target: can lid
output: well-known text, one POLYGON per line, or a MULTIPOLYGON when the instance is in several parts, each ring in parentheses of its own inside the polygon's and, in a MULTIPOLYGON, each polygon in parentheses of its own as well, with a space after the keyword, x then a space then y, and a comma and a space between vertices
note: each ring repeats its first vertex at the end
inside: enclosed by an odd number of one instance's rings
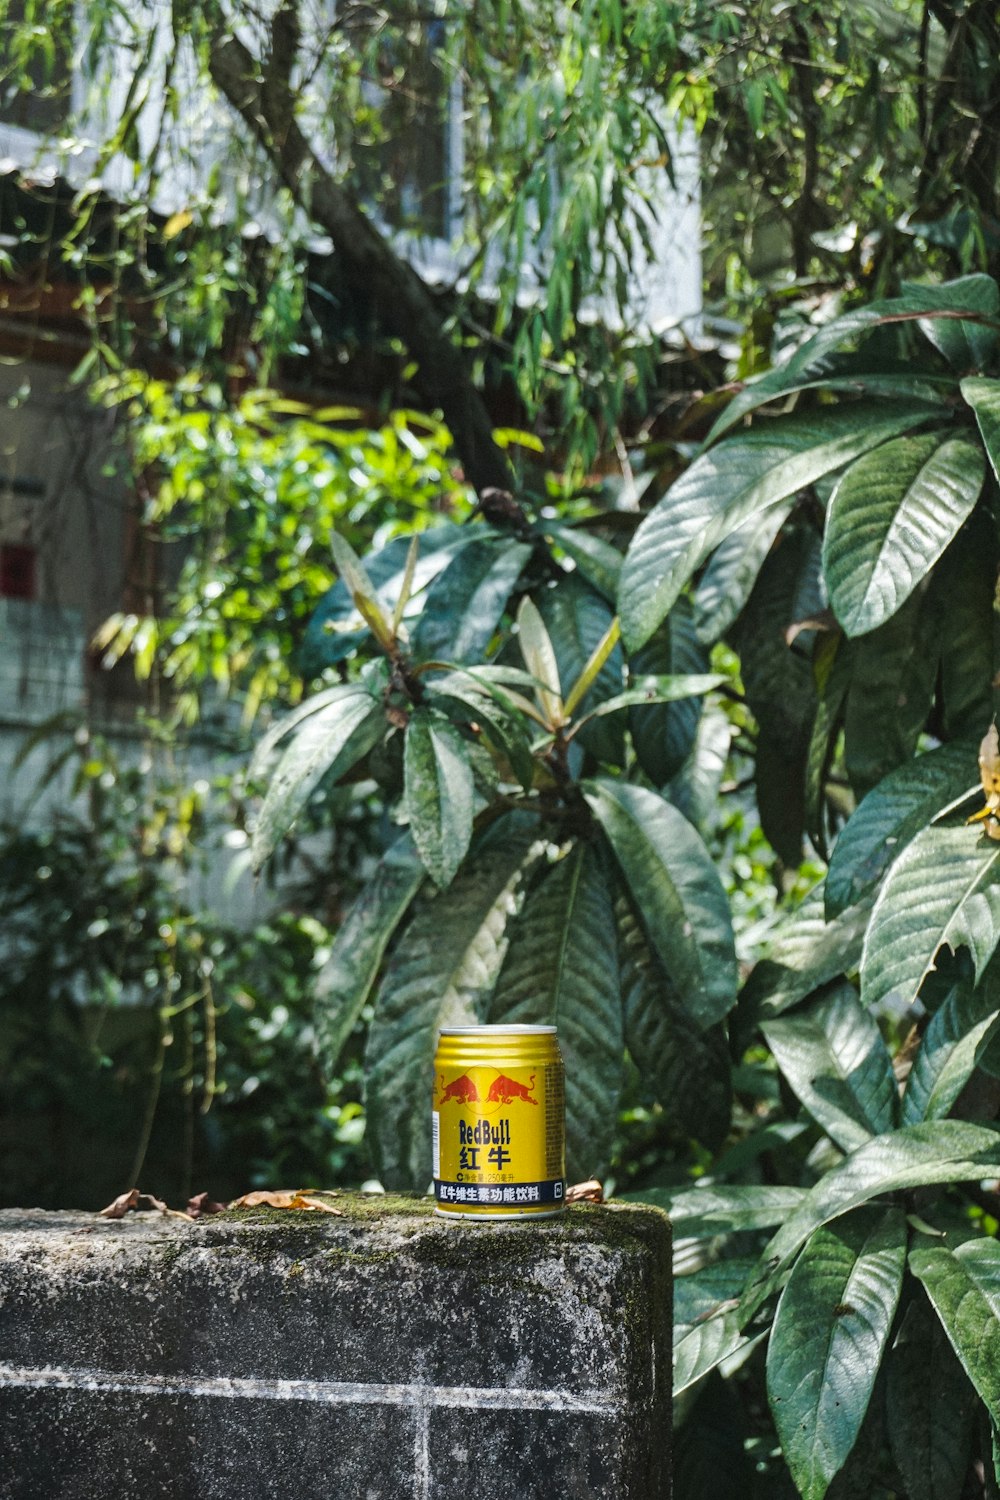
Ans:
POLYGON ((489 1025, 441 1028, 439 1036, 481 1036, 522 1035, 555 1035, 557 1027, 549 1025, 517 1024, 508 1025, 489 1025))

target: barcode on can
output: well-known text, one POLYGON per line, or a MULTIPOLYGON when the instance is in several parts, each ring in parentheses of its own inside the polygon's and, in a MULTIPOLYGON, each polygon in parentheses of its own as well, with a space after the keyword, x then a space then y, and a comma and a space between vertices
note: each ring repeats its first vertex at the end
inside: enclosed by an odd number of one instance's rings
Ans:
POLYGON ((436 1179, 440 1178, 440 1114, 436 1111, 432 1111, 432 1140, 433 1162, 433 1177, 436 1179))

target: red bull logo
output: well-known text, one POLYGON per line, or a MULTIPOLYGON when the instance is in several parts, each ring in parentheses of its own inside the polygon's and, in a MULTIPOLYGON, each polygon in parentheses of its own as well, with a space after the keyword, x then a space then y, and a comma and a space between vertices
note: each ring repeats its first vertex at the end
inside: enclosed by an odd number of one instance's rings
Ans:
MULTIPOLYGON (((480 1097, 475 1084, 467 1073, 452 1081, 444 1089, 439 1102, 442 1105, 449 1100, 454 1100, 461 1104, 474 1104, 480 1102, 480 1097)), ((444 1080, 442 1076, 442 1085, 444 1080)))
POLYGON ((538 1100, 531 1095, 535 1085, 535 1074, 532 1074, 528 1085, 522 1084, 501 1073, 491 1085, 487 1095, 486 1103, 495 1103, 506 1106, 517 1100, 537 1106, 538 1100))

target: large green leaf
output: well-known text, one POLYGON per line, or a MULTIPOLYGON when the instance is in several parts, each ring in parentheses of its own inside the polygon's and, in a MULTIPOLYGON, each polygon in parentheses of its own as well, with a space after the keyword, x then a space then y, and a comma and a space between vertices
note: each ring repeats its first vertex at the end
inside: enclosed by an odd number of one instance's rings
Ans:
POLYGON ((258 870, 302 811, 322 779, 328 775, 335 780, 363 758, 384 735, 386 726, 383 704, 362 685, 351 685, 319 695, 323 704, 307 717, 298 713, 295 728, 273 774, 251 835, 252 866, 258 870))
POLYGON ((619 610, 625 642, 634 651, 649 639, 698 565, 730 534, 756 513, 763 511, 892 437, 924 423, 933 408, 886 403, 878 408, 850 407, 768 420, 703 455, 680 477, 639 526, 623 565, 619 588, 619 610))
POLYGON ((696 831, 674 807, 646 788, 603 777, 583 783, 585 797, 608 838, 652 945, 692 1017, 703 1029, 722 1019, 736 1001, 736 964, 728 902, 717 870, 696 831))
POLYGON ((854 988, 846 984, 810 1002, 806 1007, 764 1023, 763 1032, 785 1078, 808 1112, 843 1150, 852 1151, 874 1136, 893 1129, 897 1108, 897 1089, 891 1059, 875 1020, 858 1002, 854 988))
POLYGON ((887 1362, 887 1426, 892 1456, 904 1480, 909 1500, 961 1500, 968 1464, 974 1412, 972 1392, 938 1319, 933 1315, 921 1293, 910 1304, 887 1362))
POLYGON ((971 950, 977 981, 1000 939, 1000 845, 980 837, 974 828, 931 825, 916 835, 887 873, 877 899, 863 947, 861 971, 863 1004, 874 1005, 893 992, 906 1001, 914 1000, 942 944, 955 951, 963 944, 971 950))
POLYGON ((817 698, 816 712, 811 729, 806 761, 804 812, 806 831, 823 859, 829 859, 829 779, 838 743, 853 664, 854 645, 838 631, 826 635, 814 646, 813 669, 817 698))
POLYGON ((953 1348, 966 1373, 990 1412, 1000 1412, 1000 1240, 985 1237, 968 1240, 952 1249, 942 1244, 915 1247, 909 1255, 910 1268, 923 1285, 953 1348))
POLYGON ((751 1283, 743 1300, 741 1319, 745 1325, 779 1286, 796 1255, 816 1229, 856 1207, 882 1195, 920 1186, 969 1181, 1000 1175, 1000 1129, 950 1119, 908 1126, 871 1140, 823 1176, 763 1250, 758 1277, 751 1283))
POLYGON ((696 634, 701 642, 710 644, 720 639, 734 622, 748 599, 759 572, 791 508, 791 501, 753 515, 720 543, 713 554, 694 594, 696 634))
POLYGON ((741 1351, 747 1351, 761 1336, 750 1337, 741 1332, 737 1312, 734 1308, 729 1307, 697 1323, 679 1340, 674 1349, 673 1393, 675 1398, 709 1373, 721 1363, 741 1351))
POLYGON ((522 911, 511 930, 508 950, 490 1006, 491 1024, 556 1024, 566 1068, 567 1170, 574 1181, 605 1172, 613 1144, 622 1076, 622 1018, 610 877, 596 848, 580 842, 550 868, 527 897, 522 911))
MULTIPOLYGON (((752 1258, 744 1256, 711 1261, 694 1271, 679 1274, 675 1267, 673 1295, 674 1311, 673 1335, 675 1344, 699 1321, 719 1311, 721 1304, 738 1299, 757 1262, 752 1258)), ((629 1201, 643 1201, 636 1195, 628 1195, 629 1201)), ((683 1233, 675 1238, 687 1238, 683 1233)))
POLYGON ((499 537, 486 537, 468 542, 436 577, 427 592, 422 613, 413 633, 413 653, 422 660, 433 659, 459 663, 472 662, 483 655, 503 614, 514 587, 532 551, 531 545, 499 537))
POLYGON ((860 958, 863 936, 870 914, 868 906, 859 904, 832 921, 827 921, 824 912, 823 887, 821 883, 811 891, 795 910, 784 919, 768 942, 741 995, 741 1007, 765 1017, 778 1015, 826 984, 855 968, 860 958))
MULTIPOLYGON (((835 350, 888 322, 920 321, 922 327, 945 319, 931 319, 928 315, 940 311, 952 322, 956 312, 982 313, 996 310, 996 283, 989 277, 974 275, 935 285, 907 284, 905 295, 860 306, 825 324, 785 362, 746 384, 718 419, 709 436, 710 443, 737 424, 745 415, 777 397, 813 386, 856 392, 862 396, 895 393, 908 377, 896 375, 882 376, 874 365, 866 369, 863 363, 852 372, 838 375, 838 366, 830 360, 835 350)), ((908 375, 920 394, 928 394, 936 385, 931 371, 917 370, 908 375)), ((941 381, 943 400, 954 381, 949 376, 941 381)))
POLYGON ((727 714, 719 709, 711 709, 701 715, 693 745, 685 763, 664 789, 665 793, 691 823, 704 834, 718 814, 718 794, 726 768, 734 729, 727 714))
POLYGON ((984 445, 996 478, 1000 481, 1000 380, 975 377, 963 380, 960 387, 962 396, 974 412, 984 445))
POLYGON ((474 805, 474 780, 466 743, 459 731, 446 719, 426 709, 418 708, 413 712, 406 730, 404 761, 404 805, 409 819, 411 835, 425 867, 439 888, 449 884, 467 852, 472 832, 474 805))
POLYGON ((319 1046, 326 1072, 331 1076, 347 1037, 357 1023, 377 977, 384 953, 424 880, 426 874, 408 835, 402 836, 389 849, 341 923, 329 957, 316 979, 315 998, 319 1046))
MULTIPOLYGON (((1000 311, 1000 293, 996 282, 991 276, 976 274, 963 278, 963 303, 970 312, 979 314, 983 322, 947 317, 925 317, 920 319, 919 326, 929 341, 948 361, 957 372, 964 373, 982 369, 987 364, 993 364, 997 346, 997 316, 1000 311)), ((901 291, 904 298, 913 294, 926 295, 929 288, 919 283, 903 281, 901 291)))
POLYGON ((937 682, 938 643, 936 621, 921 590, 916 592, 879 628, 851 641, 851 678, 844 715, 844 752, 847 773, 856 797, 862 797, 892 771, 912 757, 930 715, 937 682))
POLYGON ((626 901, 618 902, 625 1043, 645 1086, 660 1105, 666 1120, 688 1136, 715 1151, 722 1144, 731 1122, 732 1092, 728 1044, 722 1025, 702 1030, 692 1018, 662 966, 650 948, 640 924, 626 901))
POLYGON ((986 474, 981 445, 965 435, 942 439, 941 432, 902 436, 861 457, 843 474, 830 503, 823 548, 823 564, 833 609, 849 638, 873 630, 894 614, 936 563, 976 503, 986 474))
POLYGON ((802 524, 783 533, 764 564, 741 619, 737 639, 746 698, 759 726, 755 771, 758 808, 764 833, 785 862, 794 866, 801 861, 806 770, 812 727, 816 709, 816 690, 810 655, 811 632, 801 632, 790 644, 787 632, 792 624, 815 617, 824 606, 820 586, 820 539, 812 528, 802 524))
POLYGON ((503 955, 505 935, 524 865, 539 828, 535 819, 515 815, 501 819, 477 845, 475 856, 450 886, 427 903, 409 924, 392 957, 377 996, 366 1052, 366 1090, 370 1135, 379 1176, 388 1188, 424 1190, 431 1179, 430 1113, 433 1057, 440 1027, 482 1023, 503 955))
POLYGON ((545 520, 544 530, 576 564, 581 574, 612 605, 616 599, 622 555, 613 545, 582 526, 573 526, 545 520))
POLYGON ((911 1068, 902 1102, 902 1124, 945 1118, 971 1076, 978 1059, 995 1035, 1000 1014, 995 994, 985 986, 977 989, 960 980, 952 989, 944 1002, 930 1019, 911 1068))
POLYGON ((652 1203, 669 1213, 676 1237, 702 1238, 771 1228, 782 1223, 805 1199, 807 1189, 790 1186, 751 1184, 706 1183, 705 1187, 663 1188, 653 1187, 624 1194, 626 1200, 652 1203))
POLYGON ((994 713, 993 688, 995 637, 997 633, 997 616, 993 606, 1000 561, 1000 540, 995 522, 985 506, 980 505, 935 568, 927 600, 936 622, 938 670, 939 737, 949 739, 963 735, 981 735, 994 713))
POLYGON ((816 1231, 797 1261, 779 1302, 767 1354, 767 1392, 783 1452, 803 1500, 823 1500, 833 1476, 841 1469, 859 1434, 891 1328, 901 1289, 906 1255, 906 1223, 901 1209, 864 1208, 816 1231))
POLYGON ((456 671, 427 679, 427 698, 452 719, 483 732, 498 753, 507 760, 513 774, 526 790, 530 790, 534 775, 534 763, 527 731, 529 722, 497 684, 484 684, 468 672, 456 671))
POLYGON ((974 781, 978 785, 976 770, 976 746, 970 742, 958 742, 933 749, 900 766, 864 797, 841 833, 834 848, 825 884, 826 913, 832 918, 873 892, 886 870, 921 829, 935 817, 966 801, 974 781))
MULTIPOLYGON (((612 624, 613 613, 606 601, 578 576, 571 574, 559 580, 555 587, 538 592, 534 597, 556 656, 562 696, 565 700, 612 624)), ((580 741, 601 760, 619 763, 622 755, 624 729, 620 719, 590 721, 579 733, 580 741)), ((577 710, 578 717, 622 691, 624 666, 620 645, 615 645, 577 710)))
MULTIPOLYGON (((629 729, 640 767, 654 784, 661 787, 679 772, 693 748, 703 706, 693 698, 680 702, 647 707, 635 706, 629 712, 629 729)), ((686 598, 681 598, 646 646, 631 655, 629 662, 630 685, 647 674, 669 676, 701 676, 709 671, 709 652, 698 640, 695 632, 692 607, 686 598)))

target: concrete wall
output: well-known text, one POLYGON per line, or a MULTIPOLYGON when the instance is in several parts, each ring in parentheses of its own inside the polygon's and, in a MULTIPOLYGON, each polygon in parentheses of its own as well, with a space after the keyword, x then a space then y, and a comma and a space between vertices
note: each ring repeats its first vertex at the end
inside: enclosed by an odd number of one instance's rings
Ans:
POLYGON ((581 1205, 546 1223, 467 1225, 433 1218, 428 1200, 346 1195, 332 1200, 345 1215, 242 1211, 196 1222, 143 1213, 115 1223, 76 1213, 0 1212, 0 1500, 69 1500, 111 1494, 202 1500, 665 1500, 670 1491, 670 1229, 656 1209, 581 1205))

